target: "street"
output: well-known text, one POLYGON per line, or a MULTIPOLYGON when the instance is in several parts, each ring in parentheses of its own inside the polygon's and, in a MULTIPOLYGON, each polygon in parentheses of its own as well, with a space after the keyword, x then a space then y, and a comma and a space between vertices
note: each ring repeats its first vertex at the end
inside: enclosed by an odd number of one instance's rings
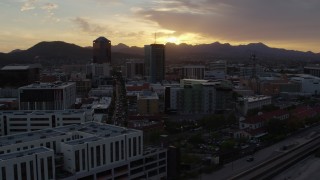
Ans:
POLYGON ((278 154, 285 152, 280 149, 285 145, 291 144, 295 144, 297 145, 305 142, 309 140, 309 135, 314 131, 318 131, 320 130, 320 126, 318 125, 296 134, 284 140, 257 152, 253 155, 254 159, 253 161, 249 162, 246 161, 248 157, 244 157, 224 165, 224 167, 219 170, 214 172, 211 174, 202 174, 200 178, 204 180, 221 179, 227 179, 234 175, 239 173, 249 168, 259 164, 272 157, 273 157, 278 154))

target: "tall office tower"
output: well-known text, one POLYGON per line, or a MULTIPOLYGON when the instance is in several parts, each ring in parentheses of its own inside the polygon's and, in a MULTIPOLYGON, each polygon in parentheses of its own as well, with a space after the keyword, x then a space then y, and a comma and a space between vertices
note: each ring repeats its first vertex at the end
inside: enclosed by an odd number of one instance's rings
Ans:
POLYGON ((111 63, 111 41, 107 39, 104 37, 100 37, 93 41, 93 63, 101 64, 106 63, 112 64, 111 63))
POLYGON ((145 65, 146 75, 148 79, 149 82, 154 83, 163 81, 165 78, 165 45, 161 44, 152 44, 150 45, 145 45, 144 50, 145 48, 145 65))
POLYGON ((138 60, 131 60, 127 62, 126 63, 126 67, 125 71, 126 73, 126 78, 131 79, 132 79, 136 77, 143 77, 145 73, 144 64, 145 63, 138 60))

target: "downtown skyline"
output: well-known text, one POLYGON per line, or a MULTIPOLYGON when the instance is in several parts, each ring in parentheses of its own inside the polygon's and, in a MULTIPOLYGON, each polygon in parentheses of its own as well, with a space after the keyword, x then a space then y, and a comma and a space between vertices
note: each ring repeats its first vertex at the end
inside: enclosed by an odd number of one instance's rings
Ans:
POLYGON ((169 42, 176 43, 198 44, 211 43, 217 41, 234 45, 261 42, 269 46, 304 51, 320 52, 320 23, 317 19, 320 15, 320 2, 313 0, 300 1, 294 0, 279 1, 247 0, 230 0, 226 1, 212 0, 142 0, 138 1, 128 0, 29 0, 2 0, 0 4, 1 15, 0 20, 2 27, 0 31, 0 52, 9 52, 15 49, 26 49, 41 41, 63 41, 72 43, 82 46, 90 46, 95 38, 99 36, 104 36, 111 40, 113 45, 121 43, 131 46, 141 46, 155 42, 154 36, 157 32, 157 43, 165 43, 169 42))

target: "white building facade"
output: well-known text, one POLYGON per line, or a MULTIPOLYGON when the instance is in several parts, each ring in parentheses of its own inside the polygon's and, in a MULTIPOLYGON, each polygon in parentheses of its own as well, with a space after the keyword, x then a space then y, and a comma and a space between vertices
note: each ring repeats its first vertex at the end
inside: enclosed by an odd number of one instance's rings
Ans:
POLYGON ((11 135, 19 133, 34 131, 43 129, 69 125, 74 124, 79 124, 87 122, 92 120, 92 116, 91 112, 83 110, 65 110, 63 111, 0 111, 0 136, 11 135))
MULTIPOLYGON (((166 162, 167 156, 166 149, 158 148, 144 148, 142 131, 99 123, 92 122, 79 125, 72 125, 8 136, 0 137, 0 167, 6 166, 6 157, 19 152, 21 158, 25 159, 29 156, 29 152, 41 147, 44 150, 33 152, 37 155, 47 151, 49 149, 51 152, 47 156, 54 154, 54 158, 58 159, 52 167, 47 164, 51 161, 44 161, 36 172, 42 172, 42 167, 49 167, 48 172, 55 172, 53 176, 39 176, 44 178, 38 178, 42 180, 53 179, 90 179, 94 180, 99 179, 165 179, 167 175, 166 162)), ((12 169, 8 168, 2 171, 0 175, 5 174, 7 178, 12 169)), ((12 158, 11 162, 16 164, 21 163, 21 159, 12 158)), ((18 180, 22 179, 23 174, 18 173, 18 180)))
POLYGON ((292 77, 291 80, 292 82, 301 84, 301 93, 306 94, 310 94, 315 95, 320 94, 320 78, 318 77, 306 74, 301 74, 294 77, 292 77))
POLYGON ((242 113, 242 114, 246 115, 249 110, 255 109, 259 109, 266 105, 270 105, 272 103, 272 99, 271 96, 258 95, 256 96, 250 96, 242 98, 241 99, 239 104, 238 107, 242 113))

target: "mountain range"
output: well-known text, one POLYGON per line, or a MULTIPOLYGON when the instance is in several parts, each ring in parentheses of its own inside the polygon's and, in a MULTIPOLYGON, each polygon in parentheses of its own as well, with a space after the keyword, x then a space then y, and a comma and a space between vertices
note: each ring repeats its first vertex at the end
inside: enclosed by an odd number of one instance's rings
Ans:
MULTIPOLYGON (((275 63, 292 61, 305 62, 320 61, 320 53, 306 52, 267 47, 269 46, 262 43, 252 43, 244 45, 233 46, 227 43, 224 44, 217 42, 210 44, 204 44, 196 45, 182 44, 178 45, 171 43, 166 43, 166 62, 171 63, 187 62, 196 63, 207 61, 221 59, 225 59, 229 61, 238 62, 245 62, 250 60, 250 56, 254 53, 258 58, 259 61, 264 62, 275 63)), ((6 64, 21 63, 40 63, 45 66, 56 66, 64 64, 84 64, 90 62, 92 55, 92 47, 81 47, 77 45, 59 41, 54 41, 52 42, 41 42, 26 50, 17 50, 7 53, 0 53, 0 65, 2 66, 6 64)), ((120 64, 124 63, 127 59, 144 59, 144 48, 134 46, 130 47, 121 43, 112 47, 112 61, 120 64)))

